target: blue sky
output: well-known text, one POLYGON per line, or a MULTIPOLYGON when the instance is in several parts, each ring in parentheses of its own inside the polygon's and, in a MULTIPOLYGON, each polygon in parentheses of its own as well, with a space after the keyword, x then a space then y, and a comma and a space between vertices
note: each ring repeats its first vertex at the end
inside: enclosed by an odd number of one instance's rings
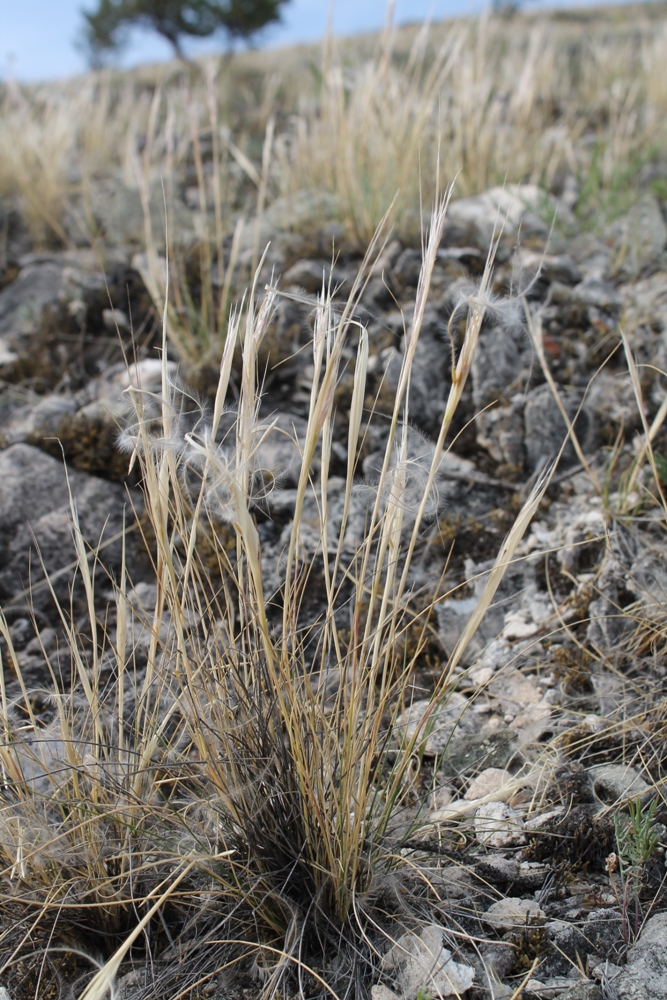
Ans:
MULTIPOLYGON (((22 81, 48 80, 73 75, 86 70, 86 61, 74 44, 81 26, 81 8, 94 9, 97 0, 0 0, 0 80, 10 74, 22 81)), ((330 0, 291 0, 283 9, 283 25, 267 30, 260 40, 263 45, 276 45, 318 40, 324 35, 330 7, 330 0)), ((334 29, 337 34, 350 34, 377 29, 384 23, 387 0, 335 0, 334 29)), ((428 16, 437 19, 453 15, 473 13, 481 10, 487 0, 395 0, 395 18, 397 22, 422 20, 428 16)), ((171 54, 169 46, 158 37, 145 32, 136 32, 120 64, 126 66, 169 58, 171 54)), ((207 40, 189 46, 190 54, 219 50, 220 42, 207 40)), ((545 0, 558 6, 577 4, 578 0, 545 0)))
MULTIPOLYGON (((85 59, 75 48, 74 43, 81 25, 81 8, 92 10, 96 5, 95 0, 0 0, 0 78, 10 74, 24 81, 47 80, 79 73, 86 69, 85 59)), ((261 44, 277 45, 300 41, 315 41, 324 35, 329 11, 329 0, 291 0, 283 9, 283 24, 265 33, 261 44)), ((337 0, 334 18, 334 29, 337 34, 353 34, 360 31, 371 31, 384 23, 386 0, 337 0)), ((436 18, 455 13, 469 13, 480 8, 484 0, 396 0, 396 21, 422 20, 430 14, 436 18)), ((138 32, 121 63, 126 66, 170 57, 170 46, 148 33, 138 32)), ((215 50, 221 43, 208 41, 189 48, 192 53, 215 50)))
MULTIPOLYGON (((96 0, 0 0, 0 78, 10 74, 23 81, 45 80, 71 75, 86 70, 85 58, 75 49, 74 43, 81 24, 81 8, 94 9, 96 0)), ((266 32, 261 44, 285 44, 296 41, 318 40, 324 34, 329 10, 329 0, 291 0, 283 9, 283 25, 266 32)), ((379 28, 384 22, 387 0, 336 0, 334 27, 337 34, 349 34, 379 28)), ((479 9, 483 0, 396 0, 396 21, 421 20, 430 14, 437 18, 479 9)), ((168 45, 150 33, 136 33, 121 65, 130 65, 167 58, 171 54, 168 45)), ((209 41, 190 47, 191 52, 215 50, 217 43, 209 41)))

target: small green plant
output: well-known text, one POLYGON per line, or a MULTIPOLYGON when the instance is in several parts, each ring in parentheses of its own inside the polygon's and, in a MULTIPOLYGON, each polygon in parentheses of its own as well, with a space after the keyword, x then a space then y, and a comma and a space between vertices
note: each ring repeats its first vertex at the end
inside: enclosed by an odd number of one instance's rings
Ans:
POLYGON ((417 993, 416 1000, 432 1000, 432 995, 427 991, 423 989, 425 988, 420 988, 417 993))
POLYGON ((629 806, 629 819, 615 818, 615 832, 621 871, 639 868, 646 864, 652 855, 658 843, 659 838, 655 818, 657 806, 657 799, 653 800, 647 808, 643 807, 641 799, 637 798, 629 806))
POLYGON ((622 896, 619 900, 622 913, 624 939, 628 942, 639 934, 640 921, 640 911, 639 898, 645 877, 645 867, 659 843, 659 826, 656 822, 657 799, 653 799, 645 808, 640 797, 629 803, 629 817, 616 816, 614 820, 617 854, 616 858, 622 889, 622 896), (633 918, 631 924, 630 913, 633 909, 633 918))

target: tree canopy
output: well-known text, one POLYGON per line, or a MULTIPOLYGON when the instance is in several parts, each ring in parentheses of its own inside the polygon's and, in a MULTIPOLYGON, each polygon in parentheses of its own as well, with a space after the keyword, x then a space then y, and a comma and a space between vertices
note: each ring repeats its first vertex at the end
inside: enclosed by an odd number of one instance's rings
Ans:
POLYGON ((266 25, 280 20, 280 8, 288 0, 98 0, 97 9, 91 12, 83 12, 85 20, 84 35, 85 44, 93 63, 100 62, 104 54, 119 50, 127 41, 130 30, 134 27, 143 27, 153 30, 169 41, 178 57, 184 58, 182 39, 186 36, 204 38, 223 31, 229 38, 248 39, 266 25))

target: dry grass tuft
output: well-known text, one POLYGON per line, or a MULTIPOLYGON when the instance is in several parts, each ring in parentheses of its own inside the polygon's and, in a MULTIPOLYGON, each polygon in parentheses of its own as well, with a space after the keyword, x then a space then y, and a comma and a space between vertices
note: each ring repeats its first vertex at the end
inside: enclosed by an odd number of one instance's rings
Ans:
MULTIPOLYGON (((162 962, 179 961, 182 991, 163 978, 158 995, 177 997, 236 963, 251 964, 264 980, 267 995, 288 984, 339 996, 366 990, 388 941, 423 918, 438 916, 437 899, 400 851, 420 821, 408 805, 420 752, 434 708, 450 696, 454 669, 507 566, 546 486, 536 487, 506 540, 473 621, 439 680, 421 722, 408 740, 402 730, 402 711, 411 702, 411 675, 426 637, 404 644, 406 633, 419 634, 425 612, 412 610, 411 567, 456 409, 467 379, 484 314, 493 253, 477 295, 470 297, 464 340, 454 362, 452 388, 438 439, 416 481, 408 440, 410 374, 450 194, 434 210, 378 484, 369 496, 364 534, 351 548, 347 534, 361 440, 369 344, 354 312, 383 238, 376 234, 345 307, 337 312, 325 288, 314 311, 311 402, 292 521, 274 593, 263 576, 261 542, 253 512, 272 482, 258 451, 272 429, 258 418, 261 400, 257 356, 276 301, 276 290, 252 290, 244 315, 231 318, 212 415, 184 415, 182 390, 167 377, 168 308, 165 312, 162 395, 128 389, 135 417, 123 438, 140 470, 155 546, 156 606, 140 614, 128 598, 125 576, 116 584, 116 635, 108 635, 97 615, 91 571, 72 505, 78 567, 87 597, 90 633, 85 640, 62 612, 72 652, 72 676, 67 682, 52 674, 53 710, 37 718, 27 689, 19 706, 5 703, 0 851, 4 863, 0 904, 26 930, 5 947, 7 969, 23 959, 29 940, 51 961, 55 947, 86 955, 99 967, 84 996, 102 997, 133 947, 162 962), (328 482, 334 421, 347 420, 348 466, 343 495, 328 482), (357 345, 350 413, 341 419, 333 407, 335 389, 349 345, 357 345), (232 360, 238 338, 243 356, 240 392, 234 412, 226 411, 232 360), (144 630, 145 666, 138 667, 133 648, 138 613, 144 630), (214 552, 218 572, 212 577, 197 558, 200 540, 206 538, 207 562, 214 552), (323 605, 313 619, 306 598, 314 583, 323 593, 323 605), (218 530, 225 521, 236 538, 235 554, 218 530), (89 941, 104 940, 107 959, 89 941), (313 500, 319 519, 313 535, 313 500)), ((11 665, 21 678, 8 629, 1 626, 11 665)))

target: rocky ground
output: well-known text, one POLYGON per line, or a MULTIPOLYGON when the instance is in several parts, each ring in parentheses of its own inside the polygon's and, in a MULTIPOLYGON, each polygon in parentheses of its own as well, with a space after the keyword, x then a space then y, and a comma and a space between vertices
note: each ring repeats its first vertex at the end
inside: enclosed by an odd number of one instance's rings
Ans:
MULTIPOLYGON (((410 1000, 425 990, 424 956, 443 948, 434 966, 441 995, 621 1000, 667 997, 667 917, 664 892, 667 809, 664 798, 667 685, 665 508, 658 481, 667 470, 667 432, 658 418, 653 443, 657 463, 631 475, 644 425, 619 334, 623 330, 636 361, 646 420, 650 427, 665 399, 667 362, 667 227, 663 205, 648 192, 631 212, 602 233, 581 232, 573 214, 577 191, 568 191, 560 203, 528 186, 510 193, 499 190, 452 203, 412 375, 411 417, 416 464, 438 430, 451 380, 447 324, 458 302, 480 278, 497 215, 507 218, 494 272, 494 294, 440 481, 440 512, 424 529, 423 549, 413 584, 429 600, 441 580, 433 630, 404 720, 407 732, 467 621, 506 531, 536 477, 558 453, 567 429, 526 324, 542 328, 544 359, 588 466, 568 442, 540 511, 457 673, 457 689, 440 712, 425 747, 420 787, 410 808, 424 823, 408 850, 431 871, 452 924, 427 928, 383 964, 410 1000)), ((84 535, 99 551, 99 608, 105 604, 104 572, 120 572, 123 526, 142 520, 142 494, 117 443, 129 371, 146 388, 159 385, 159 322, 138 272, 132 233, 122 229, 104 255, 87 249, 34 251, 17 218, 7 213, 0 284, 0 601, 9 622, 24 682, 46 701, 43 649, 57 670, 69 671, 69 650, 43 571, 57 596, 68 603, 73 552, 64 456, 84 535)), ((274 231, 265 268, 291 296, 281 298, 267 339, 263 413, 299 435, 308 410, 308 300, 331 270, 331 231, 316 237, 274 231)), ((358 315, 370 333, 369 396, 381 416, 395 388, 405 323, 415 300, 422 251, 390 240, 375 268, 358 315)), ((280 489, 258 517, 267 587, 272 586, 295 500, 295 452, 274 435, 267 443, 266 466, 280 474, 280 489)), ((151 564, 136 528, 127 535, 126 560, 137 601, 150 600, 151 564)), ((342 237, 331 277, 342 299, 361 260, 342 237)), ((205 398, 216 381, 212 365, 181 367, 179 374, 205 398)), ((385 428, 378 417, 368 430, 363 473, 370 482, 385 428)), ((333 441, 332 489, 345 473, 346 439, 333 441)), ((338 407, 349 404, 352 376, 342 376, 338 407)), ((373 1000, 389 1000, 388 987, 377 984, 373 1000)), ((18 693, 16 679, 6 675, 9 698, 18 693)), ((84 612, 76 588, 72 597, 75 616, 84 612)))

